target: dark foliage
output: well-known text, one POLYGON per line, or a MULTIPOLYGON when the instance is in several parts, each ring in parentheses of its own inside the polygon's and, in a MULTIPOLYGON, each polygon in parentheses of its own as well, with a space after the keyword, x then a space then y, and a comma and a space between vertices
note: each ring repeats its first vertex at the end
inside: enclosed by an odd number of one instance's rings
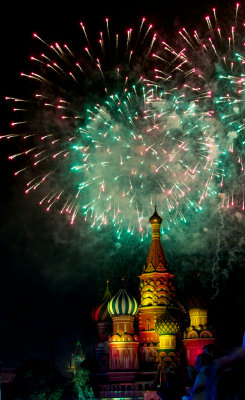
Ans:
POLYGON ((3 400, 9 400, 54 400, 73 399, 76 397, 73 384, 71 380, 61 374, 52 359, 46 359, 30 358, 21 365, 16 368, 16 375, 13 381, 3 386, 3 400))

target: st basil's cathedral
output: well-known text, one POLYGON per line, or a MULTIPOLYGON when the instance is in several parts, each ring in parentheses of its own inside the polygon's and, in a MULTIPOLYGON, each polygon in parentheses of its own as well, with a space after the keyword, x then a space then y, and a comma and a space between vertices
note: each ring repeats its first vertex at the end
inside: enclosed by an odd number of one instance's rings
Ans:
POLYGON ((92 310, 92 317, 97 329, 97 340, 95 346, 96 365, 92 375, 92 381, 93 391, 96 399, 159 399, 158 391, 167 375, 179 376, 194 365, 197 355, 201 353, 204 346, 215 342, 214 331, 209 327, 206 303, 196 297, 189 298, 188 305, 182 306, 177 298, 174 283, 174 275, 169 270, 168 264, 161 243, 161 235, 160 230, 162 219, 158 214, 155 206, 155 211, 150 218, 150 222, 152 229, 152 240, 147 259, 139 279, 140 300, 138 305, 135 298, 122 287, 115 296, 111 295, 108 281, 104 295, 99 305, 92 310))

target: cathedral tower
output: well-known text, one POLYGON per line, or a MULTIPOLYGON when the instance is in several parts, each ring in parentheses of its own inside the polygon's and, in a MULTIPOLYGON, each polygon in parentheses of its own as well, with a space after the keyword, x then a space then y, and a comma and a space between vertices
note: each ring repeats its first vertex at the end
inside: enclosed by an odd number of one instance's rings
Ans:
POLYGON ((216 343, 215 333, 211 327, 208 322, 208 309, 207 304, 202 295, 202 290, 199 285, 193 289, 191 294, 189 296, 187 303, 190 321, 189 327, 185 330, 183 342, 185 350, 186 358, 187 365, 194 366, 197 356, 203 351, 203 347, 207 345, 216 343))
MULTIPOLYGON (((159 332, 159 328, 162 324, 161 322, 156 332, 156 325, 158 320, 161 320, 162 315, 169 308, 174 307, 175 299, 175 289, 172 282, 175 275, 168 273, 168 265, 162 247, 160 239, 161 235, 160 230, 162 219, 158 214, 155 206, 155 211, 150 220, 152 228, 152 241, 146 263, 143 269, 143 273, 139 276, 140 280, 140 292, 139 321, 139 337, 141 357, 141 362, 155 362, 158 357, 159 341, 160 343, 159 332)), ((165 343, 163 339, 161 339, 161 346, 165 343)), ((172 341, 171 350, 174 347, 172 341)))
POLYGON ((113 333, 109 341, 109 370, 134 370, 138 369, 138 338, 134 333, 134 319, 138 309, 137 301, 133 297, 128 295, 125 289, 120 289, 118 293, 108 302, 108 310, 111 316, 113 323, 113 333))

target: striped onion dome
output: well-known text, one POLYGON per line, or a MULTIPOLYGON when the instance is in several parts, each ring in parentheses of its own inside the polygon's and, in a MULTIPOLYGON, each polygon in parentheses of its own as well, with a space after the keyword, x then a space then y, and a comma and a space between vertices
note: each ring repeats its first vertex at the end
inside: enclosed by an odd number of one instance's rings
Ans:
POLYGON ((158 334, 159 335, 177 335, 180 331, 180 325, 176 318, 175 318, 169 310, 166 310, 160 317, 157 321, 155 326, 155 330, 158 334))
POLYGON ((91 312, 91 316, 93 321, 96 322, 100 322, 105 321, 109 319, 109 315, 107 307, 108 303, 112 297, 109 288, 109 281, 107 281, 107 284, 106 289, 99 305, 93 308, 91 312))
POLYGON ((135 316, 138 310, 138 306, 136 301, 133 297, 128 295, 125 289, 120 289, 118 293, 109 301, 108 306, 108 310, 111 316, 124 315, 128 315, 135 316))

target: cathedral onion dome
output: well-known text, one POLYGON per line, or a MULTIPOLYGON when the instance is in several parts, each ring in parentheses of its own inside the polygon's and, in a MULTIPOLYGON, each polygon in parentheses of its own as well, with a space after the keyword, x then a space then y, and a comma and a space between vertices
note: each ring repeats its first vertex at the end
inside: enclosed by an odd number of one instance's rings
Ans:
POLYGON ((111 336, 110 341, 113 342, 117 342, 121 341, 121 338, 118 334, 114 334, 116 335, 111 336))
POLYGON ((124 333, 121 337, 121 341, 126 342, 132 342, 133 340, 132 336, 126 333, 124 333))
POLYGON ((159 335, 177 335, 180 331, 180 325, 179 323, 169 310, 166 310, 160 317, 157 321, 155 326, 155 330, 158 334, 159 335))
POLYGON ((192 290, 190 292, 186 301, 186 305, 187 309, 207 309, 208 307, 207 302, 205 298, 204 290, 199 286, 192 288, 192 290))
POLYGON ((137 335, 134 335, 133 338, 130 334, 124 333, 123 335, 115 334, 110 337, 110 342, 138 342, 138 340, 139 340, 137 335))
POLYGON ((112 297, 109 288, 109 281, 107 281, 107 284, 106 289, 99 305, 93 308, 91 312, 92 320, 95 322, 101 322, 105 321, 109 319, 109 315, 107 307, 108 303, 112 297))
POLYGON ((108 306, 108 310, 111 316, 128 315, 135 316, 138 310, 138 306, 136 301, 133 297, 128 295, 125 289, 120 289, 118 293, 109 301, 108 306))
POLYGON ((152 224, 156 224, 156 223, 161 225, 162 221, 162 219, 158 214, 156 210, 156 206, 155 208, 155 210, 154 214, 150 217, 149 222, 152 224))

